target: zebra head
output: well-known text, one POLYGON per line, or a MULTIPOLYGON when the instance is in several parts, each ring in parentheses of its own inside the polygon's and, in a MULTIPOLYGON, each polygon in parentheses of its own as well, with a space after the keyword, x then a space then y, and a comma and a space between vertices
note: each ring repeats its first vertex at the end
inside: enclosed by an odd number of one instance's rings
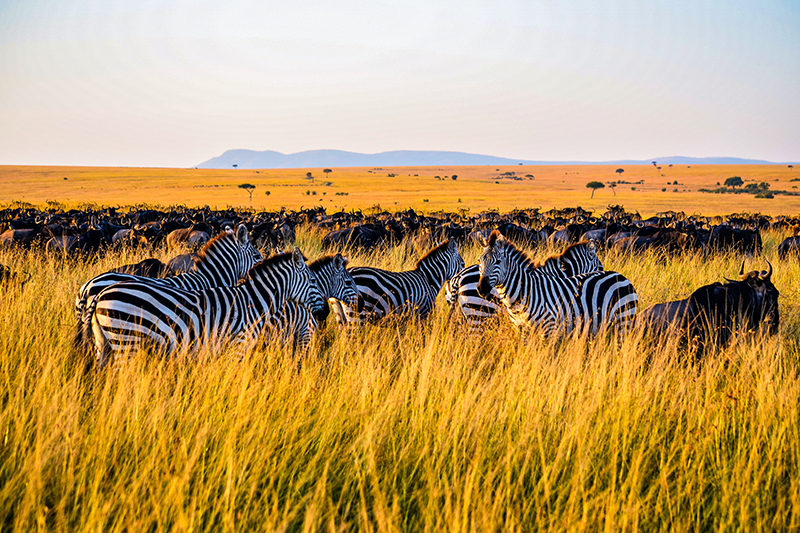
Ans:
POLYGON ((485 298, 489 295, 494 288, 503 283, 506 277, 508 260, 507 248, 509 244, 505 238, 499 231, 495 230, 490 236, 488 241, 483 241, 484 249, 480 257, 479 264, 479 268, 480 276, 477 288, 479 295, 485 298))
POLYGON ((352 275, 346 267, 348 261, 346 257, 342 257, 341 254, 336 254, 333 261, 334 275, 331 281, 330 289, 326 297, 342 301, 347 307, 356 308, 358 300, 358 291, 356 283, 352 275))
POLYGON ((329 311, 327 300, 332 298, 341 301, 351 307, 356 307, 358 296, 356 283, 351 274, 346 267, 348 259, 337 253, 333 255, 326 255, 319 258, 309 264, 309 268, 316 277, 324 303, 324 307, 320 319, 327 315, 329 311))
POLYGON ((577 243, 566 248, 559 258, 561 269, 567 277, 572 277, 581 274, 605 270, 604 266, 597 254, 597 244, 595 240, 590 240, 577 243))
POLYGON ((327 313, 327 306, 320 289, 320 286, 315 275, 305 262, 305 258, 299 248, 295 247, 292 252, 291 269, 291 273, 287 281, 288 285, 287 300, 294 301, 306 307, 319 319, 324 318, 327 313))

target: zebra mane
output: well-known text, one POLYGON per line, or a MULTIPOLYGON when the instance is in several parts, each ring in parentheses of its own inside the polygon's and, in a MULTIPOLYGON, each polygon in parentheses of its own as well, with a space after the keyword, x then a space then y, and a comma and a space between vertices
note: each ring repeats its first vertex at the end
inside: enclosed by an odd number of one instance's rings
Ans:
POLYGON ((207 259, 207 255, 209 251, 218 246, 226 239, 235 239, 236 237, 235 233, 230 233, 227 231, 222 231, 221 233, 208 241, 197 253, 197 255, 194 259, 195 266, 202 264, 207 259))
POLYGON ((283 253, 275 254, 255 264, 250 271, 249 275, 262 272, 276 266, 284 264, 292 261, 292 252, 287 252, 283 253))
POLYGON ((590 241, 580 241, 580 242, 572 244, 568 246, 560 253, 549 256, 545 260, 538 264, 536 264, 536 268, 543 266, 549 262, 559 260, 566 256, 574 250, 581 247, 588 245, 590 241))
POLYGON ((447 248, 450 243, 450 239, 448 239, 438 245, 432 249, 423 256, 418 260, 415 266, 417 268, 428 260, 443 253, 447 248))
MULTIPOLYGON (((336 255, 337 254, 328 254, 320 257, 308 264, 309 269, 315 272, 319 272, 331 263, 332 263, 336 255)), ((346 267, 349 261, 346 257, 342 256, 343 262, 343 266, 346 267)))

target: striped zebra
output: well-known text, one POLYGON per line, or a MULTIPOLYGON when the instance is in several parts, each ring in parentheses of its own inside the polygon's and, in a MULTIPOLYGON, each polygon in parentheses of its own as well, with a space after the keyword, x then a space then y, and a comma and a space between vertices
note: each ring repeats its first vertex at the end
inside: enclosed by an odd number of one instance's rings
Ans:
MULTIPOLYGON (((308 265, 316 279, 326 308, 322 315, 328 315, 328 299, 340 300, 350 307, 356 307, 358 298, 357 286, 351 274, 347 269, 347 259, 340 254, 328 254, 317 259, 308 265)), ((306 307, 293 301, 288 301, 278 313, 271 318, 271 327, 278 332, 285 344, 291 343, 295 352, 302 356, 306 353, 312 339, 318 327, 317 317, 306 307)))
POLYGON ((631 326, 637 310, 638 297, 630 281, 619 273, 603 271, 568 277, 537 273, 534 265, 526 255, 495 230, 491 236, 480 258, 478 292, 484 297, 496 288, 514 323, 520 327, 533 326, 541 330, 546 337, 559 333, 569 334, 573 332, 596 334, 605 326, 618 327, 623 337, 631 326))
POLYGON ((75 347, 83 347, 83 352, 89 352, 92 344, 91 321, 96 297, 104 289, 113 284, 123 282, 134 282, 147 283, 162 287, 173 287, 186 290, 203 290, 215 287, 232 287, 245 278, 250 268, 263 259, 261 253, 254 247, 249 238, 246 226, 240 224, 235 233, 229 228, 208 242, 199 252, 194 271, 167 278, 150 278, 121 273, 107 272, 88 280, 80 289, 75 302, 78 324, 75 339, 75 347))
MULTIPOLYGON (((465 318, 470 332, 476 334, 480 332, 486 321, 496 316, 503 307, 497 290, 493 288, 489 296, 485 298, 478 293, 478 283, 480 276, 479 265, 475 264, 465 268, 450 280, 446 286, 446 299, 451 308, 451 313, 456 307, 465 318)), ((564 277, 570 277, 580 274, 602 271, 604 267, 597 255, 597 246, 595 241, 584 241, 569 246, 560 254, 549 257, 543 263, 534 265, 535 273, 564 277)))
POLYGON ((92 330, 96 347, 98 368, 102 368, 111 356, 116 357, 127 351, 150 346, 168 355, 195 354, 201 350, 218 351, 228 346, 234 346, 238 354, 242 355, 255 345, 261 335, 270 333, 270 321, 273 314, 282 308, 287 301, 294 301, 318 314, 323 308, 323 300, 313 274, 306 264, 300 250, 295 248, 293 252, 274 256, 255 265, 244 282, 237 287, 220 287, 197 291, 140 282, 122 282, 107 287, 97 297, 92 322, 92 330))
POLYGON ((369 267, 357 267, 350 269, 358 289, 358 299, 357 306, 348 305, 340 300, 334 300, 333 309, 340 324, 374 322, 391 315, 409 315, 424 319, 432 312, 437 295, 445 282, 463 268, 464 262, 458 251, 458 243, 454 240, 447 240, 434 248, 419 260, 414 269, 409 271, 395 272, 369 267))

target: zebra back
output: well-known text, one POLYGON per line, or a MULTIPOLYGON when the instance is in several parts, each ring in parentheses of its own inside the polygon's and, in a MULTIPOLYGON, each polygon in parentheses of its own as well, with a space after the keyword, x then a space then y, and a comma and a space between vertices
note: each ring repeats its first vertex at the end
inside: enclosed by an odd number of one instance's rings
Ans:
POLYGON ((103 290, 98 296, 92 323, 98 366, 103 367, 111 354, 116 356, 125 351, 151 345, 169 355, 180 353, 195 353, 201 349, 218 350, 229 344, 234 344, 242 351, 251 348, 258 337, 266 331, 271 316, 288 301, 295 301, 316 313, 322 309, 322 299, 314 276, 305 263, 299 249, 290 254, 282 254, 263 261, 254 266, 245 282, 237 287, 221 287, 198 291, 134 281, 115 284, 103 290))
POLYGON ((464 263, 455 240, 447 240, 434 248, 417 262, 415 269, 409 271, 393 272, 371 267, 355 267, 350 270, 358 289, 358 303, 356 308, 336 299, 334 307, 338 322, 343 323, 377 321, 389 315, 415 315, 421 318, 427 317, 434 307, 436 296, 445 282, 463 268, 464 263))

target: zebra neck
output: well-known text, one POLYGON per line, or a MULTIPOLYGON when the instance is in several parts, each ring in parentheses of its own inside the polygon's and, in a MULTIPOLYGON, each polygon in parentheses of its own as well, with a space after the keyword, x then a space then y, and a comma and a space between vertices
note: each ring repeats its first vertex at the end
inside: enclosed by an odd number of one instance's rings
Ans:
POLYGON ((333 273, 333 269, 331 265, 327 265, 319 269, 312 269, 318 285, 323 299, 329 298, 333 291, 332 283, 333 273))
POLYGON ((237 281, 233 271, 230 267, 219 264, 211 258, 207 257, 197 265, 195 275, 200 276, 208 281, 212 287, 235 286, 237 281))
POLYGON ((440 261, 435 259, 418 265, 416 269, 418 272, 422 273, 426 281, 431 288, 438 291, 447 279, 445 270, 446 266, 440 261))
POLYGON ((270 316, 283 307, 287 300, 288 292, 288 286, 281 282, 279 276, 268 273, 261 272, 253 275, 241 286, 242 292, 245 296, 247 307, 260 315, 270 316))

